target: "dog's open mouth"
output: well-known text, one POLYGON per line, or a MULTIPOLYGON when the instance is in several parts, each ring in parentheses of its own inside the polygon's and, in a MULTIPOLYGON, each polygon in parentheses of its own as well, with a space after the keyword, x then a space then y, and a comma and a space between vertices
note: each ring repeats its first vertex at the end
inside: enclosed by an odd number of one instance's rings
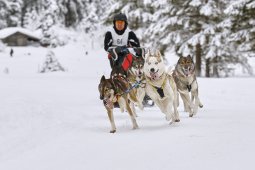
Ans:
POLYGON ((157 72, 150 72, 150 76, 152 80, 157 80, 159 76, 158 75, 158 71, 160 70, 155 71, 157 72))

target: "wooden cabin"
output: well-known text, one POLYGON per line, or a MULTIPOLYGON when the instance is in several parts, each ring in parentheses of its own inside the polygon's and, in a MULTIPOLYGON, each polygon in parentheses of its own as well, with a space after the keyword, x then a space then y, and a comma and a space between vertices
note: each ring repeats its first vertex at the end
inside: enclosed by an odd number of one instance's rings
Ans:
POLYGON ((3 40, 1 41, 9 46, 26 46, 36 44, 40 44, 40 37, 31 31, 23 28, 17 27, 11 27, 7 28, 0 30, 0 40, 3 40))

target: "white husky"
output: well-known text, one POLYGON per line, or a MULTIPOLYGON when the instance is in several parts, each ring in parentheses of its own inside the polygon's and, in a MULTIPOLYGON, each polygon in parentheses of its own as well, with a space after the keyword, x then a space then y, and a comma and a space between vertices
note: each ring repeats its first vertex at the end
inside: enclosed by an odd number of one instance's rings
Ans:
POLYGON ((146 92, 150 97, 156 104, 165 115, 167 120, 173 122, 178 122, 180 121, 179 116, 179 114, 177 110, 177 90, 176 85, 172 77, 166 71, 166 67, 164 63, 163 59, 159 51, 157 49, 156 52, 152 53, 150 51, 146 54, 145 59, 144 70, 146 81, 146 89, 145 87, 146 92))

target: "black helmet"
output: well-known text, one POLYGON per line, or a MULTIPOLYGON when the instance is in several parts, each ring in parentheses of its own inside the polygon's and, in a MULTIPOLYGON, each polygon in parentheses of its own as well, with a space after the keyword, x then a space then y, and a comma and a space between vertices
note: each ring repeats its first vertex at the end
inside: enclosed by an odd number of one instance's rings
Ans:
POLYGON ((114 17, 114 21, 113 19, 114 22, 118 20, 125 21, 127 24, 127 18, 125 14, 121 13, 118 14, 117 13, 114 17))

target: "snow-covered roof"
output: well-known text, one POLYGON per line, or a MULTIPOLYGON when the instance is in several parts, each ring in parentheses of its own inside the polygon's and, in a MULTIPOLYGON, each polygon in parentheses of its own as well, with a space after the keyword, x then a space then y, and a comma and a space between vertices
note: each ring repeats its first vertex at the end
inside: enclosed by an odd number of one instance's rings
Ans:
POLYGON ((11 35, 12 35, 18 32, 26 35, 32 38, 36 39, 40 39, 40 35, 39 37, 37 33, 36 35, 36 33, 24 28, 18 27, 9 27, 7 28, 1 29, 0 32, 0 39, 4 39, 11 35))

